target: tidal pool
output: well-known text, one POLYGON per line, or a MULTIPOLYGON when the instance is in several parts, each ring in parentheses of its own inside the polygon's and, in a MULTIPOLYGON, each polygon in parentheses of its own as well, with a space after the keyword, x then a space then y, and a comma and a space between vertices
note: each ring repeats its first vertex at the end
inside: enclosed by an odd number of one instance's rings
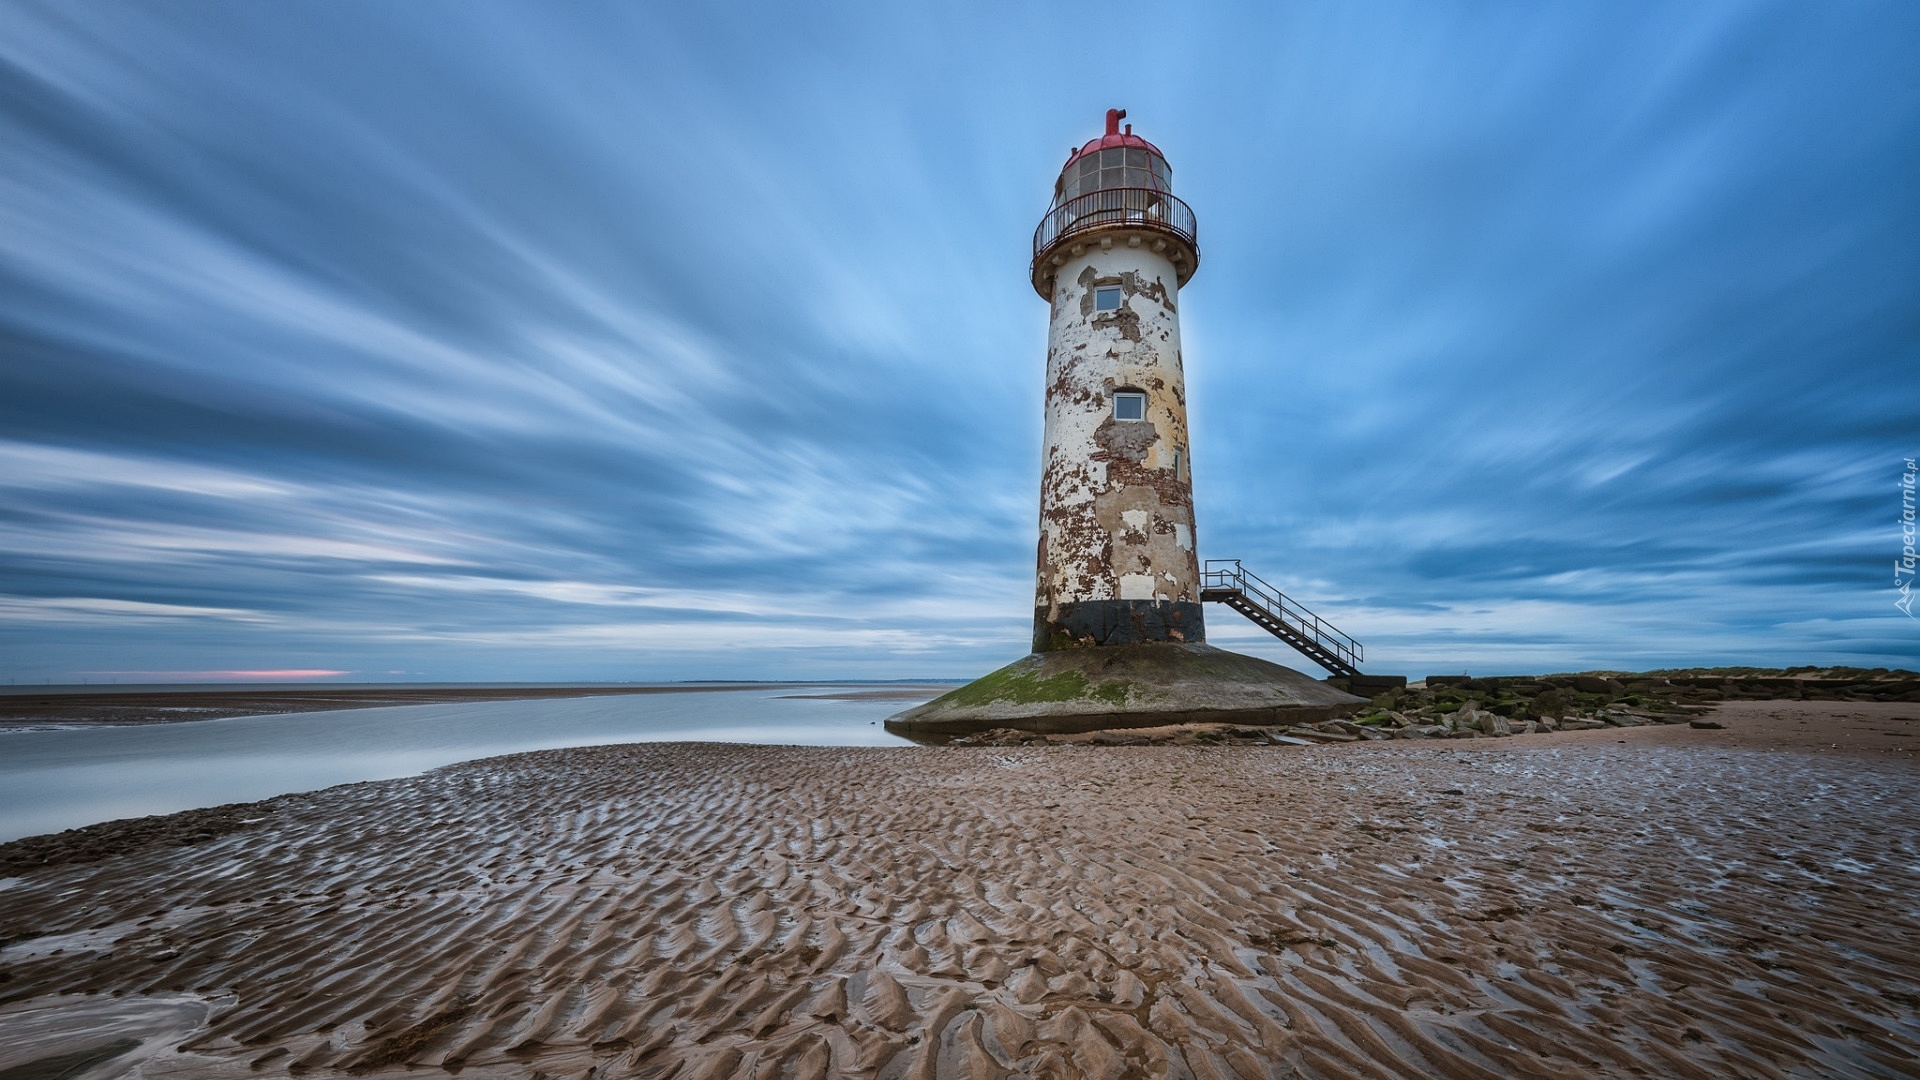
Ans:
POLYGON ((0 732, 0 841, 117 819, 244 801, 347 783, 405 776, 464 760, 532 750, 630 742, 695 741, 797 745, 912 745, 885 732, 880 722, 912 701, 810 699, 793 695, 830 692, 831 688, 781 689, 625 695, 371 708, 130 726, 90 726, 0 732))

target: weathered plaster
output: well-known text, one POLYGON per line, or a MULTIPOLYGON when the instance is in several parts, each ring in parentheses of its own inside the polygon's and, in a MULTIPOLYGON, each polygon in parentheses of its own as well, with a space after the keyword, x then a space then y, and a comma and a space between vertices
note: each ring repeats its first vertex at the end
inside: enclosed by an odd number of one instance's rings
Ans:
POLYGON ((1188 434, 1177 306, 1177 275, 1172 261, 1149 247, 1087 244, 1060 265, 1051 306, 1036 611, 1056 614, 1062 604, 1115 600, 1199 603, 1199 576, 1195 550, 1188 434), (1118 389, 1146 394, 1144 421, 1115 421, 1111 396, 1118 389), (1095 312, 1094 287, 1118 284, 1123 298, 1118 311, 1095 312))

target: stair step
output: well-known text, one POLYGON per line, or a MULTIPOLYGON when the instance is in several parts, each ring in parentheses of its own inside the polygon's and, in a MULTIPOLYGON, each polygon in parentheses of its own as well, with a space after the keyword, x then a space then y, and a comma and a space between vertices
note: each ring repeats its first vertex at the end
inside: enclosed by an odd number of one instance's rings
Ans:
POLYGON ((1330 625, 1256 576, 1244 570, 1238 560, 1209 560, 1203 575, 1202 601, 1223 602, 1337 676, 1351 677, 1360 675, 1357 665, 1364 653, 1359 643, 1330 625))

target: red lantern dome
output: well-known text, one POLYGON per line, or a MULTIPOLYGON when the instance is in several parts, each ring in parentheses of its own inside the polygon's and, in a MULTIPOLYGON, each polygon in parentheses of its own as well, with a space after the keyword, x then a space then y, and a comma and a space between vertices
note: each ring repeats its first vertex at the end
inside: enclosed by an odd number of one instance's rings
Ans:
POLYGON ((1119 122, 1127 116, 1124 109, 1108 109, 1106 116, 1106 132, 1071 153, 1056 185, 1055 204, 1098 190, 1129 188, 1171 193, 1171 170, 1162 153, 1150 142, 1132 133, 1130 123, 1123 131, 1119 122))

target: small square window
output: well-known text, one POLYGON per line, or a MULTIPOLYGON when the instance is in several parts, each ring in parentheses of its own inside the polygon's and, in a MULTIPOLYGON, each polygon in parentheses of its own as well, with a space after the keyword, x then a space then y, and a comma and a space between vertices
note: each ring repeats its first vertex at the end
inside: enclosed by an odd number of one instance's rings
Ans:
POLYGON ((1117 286, 1109 286, 1095 288, 1095 311, 1112 311, 1117 310, 1121 307, 1122 289, 1117 286))
POLYGON ((1146 397, 1144 393, 1132 392, 1119 392, 1114 395, 1114 419, 1125 421, 1135 421, 1144 420, 1145 416, 1146 397))

